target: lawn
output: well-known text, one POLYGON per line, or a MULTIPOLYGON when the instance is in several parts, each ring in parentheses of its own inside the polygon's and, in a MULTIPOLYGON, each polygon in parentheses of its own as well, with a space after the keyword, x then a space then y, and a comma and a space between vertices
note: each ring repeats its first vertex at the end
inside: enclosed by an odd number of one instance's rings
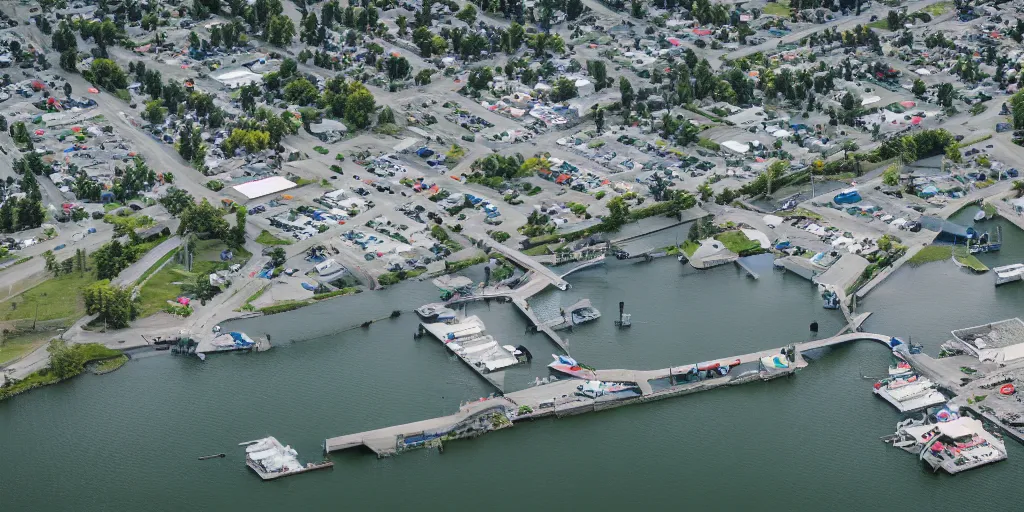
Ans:
POLYGON ((140 283, 145 281, 149 276, 163 265, 163 264, 177 253, 177 249, 174 249, 163 256, 141 275, 137 282, 140 283))
POLYGON ((682 251, 688 258, 691 257, 694 252, 700 247, 699 243, 690 240, 686 240, 682 246, 682 251))
POLYGON ((0 341, 0 365, 23 356, 43 345, 52 337, 52 333, 38 332, 29 332, 29 333, 8 337, 0 341))
POLYGON ((241 248, 234 251, 234 259, 230 261, 220 261, 220 254, 227 246, 218 240, 204 240, 197 244, 193 263, 192 272, 188 272, 181 264, 177 263, 168 264, 152 275, 142 288, 139 295, 140 317, 145 317, 164 310, 169 300, 173 300, 180 296, 183 291, 180 283, 191 281, 198 275, 207 275, 218 270, 224 270, 236 263, 244 263, 252 256, 249 252, 241 248))
POLYGON ((871 28, 879 29, 889 31, 888 23, 887 19, 880 19, 870 23, 869 22, 867 26, 871 28))
POLYGON ((818 220, 822 219, 821 215, 807 209, 803 208, 797 208, 783 211, 777 213, 777 216, 780 216, 784 218, 800 217, 804 217, 818 220))
POLYGON ((957 246, 953 252, 954 256, 959 263, 970 268, 975 272, 980 273, 986 272, 990 269, 977 258, 974 255, 970 254, 967 248, 962 246, 957 246))
POLYGON ((791 15, 791 11, 788 0, 782 0, 784 1, 767 3, 762 9, 763 14, 784 17, 788 17, 791 15))
POLYGON ((720 241, 731 251, 738 254, 748 251, 760 249, 761 245, 758 242, 751 240, 741 231, 728 231, 715 236, 716 239, 720 241))
POLYGON ((256 238, 256 242, 266 246, 289 245, 292 243, 290 240, 278 238, 272 234, 267 230, 262 230, 258 237, 256 238))
POLYGON ((922 9, 922 11, 927 13, 934 17, 939 16, 949 11, 953 6, 953 2, 944 1, 939 3, 933 4, 922 9))
POLYGON ((940 261, 951 258, 952 252, 952 246, 944 245, 930 245, 923 248, 906 262, 913 266, 919 266, 929 262, 940 261))
POLYGON ((58 277, 53 277, 26 291, 19 295, 0 304, 0 321, 35 319, 40 321, 67 318, 72 321, 85 314, 85 305, 82 296, 82 289, 95 281, 95 273, 90 272, 83 274, 75 273, 58 277))

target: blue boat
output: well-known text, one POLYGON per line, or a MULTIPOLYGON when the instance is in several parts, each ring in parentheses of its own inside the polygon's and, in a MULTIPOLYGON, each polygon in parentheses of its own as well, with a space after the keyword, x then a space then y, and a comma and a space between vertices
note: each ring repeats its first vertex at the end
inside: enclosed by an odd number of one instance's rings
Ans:
POLYGON ((842 191, 833 198, 833 202, 837 204, 851 204, 859 202, 863 199, 859 194, 856 188, 851 188, 842 191))

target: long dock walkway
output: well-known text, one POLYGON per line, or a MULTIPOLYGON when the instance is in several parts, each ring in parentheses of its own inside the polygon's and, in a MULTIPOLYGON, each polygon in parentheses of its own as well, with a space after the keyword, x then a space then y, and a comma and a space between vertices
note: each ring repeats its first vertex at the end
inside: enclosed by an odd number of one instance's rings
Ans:
POLYGON ((788 374, 806 365, 800 354, 804 351, 824 348, 861 340, 875 341, 889 347, 891 337, 886 335, 854 332, 817 340, 791 344, 795 349, 795 361, 784 369, 764 369, 760 358, 782 354, 783 348, 764 350, 722 360, 740 360, 740 365, 727 375, 722 377, 678 384, 673 379, 681 374, 672 368, 654 370, 596 370, 601 381, 634 384, 638 390, 631 393, 612 393, 593 396, 578 392, 583 380, 568 378, 510 393, 502 397, 483 399, 463 405, 455 414, 411 423, 326 439, 324 445, 326 453, 364 446, 381 457, 424 446, 441 446, 443 441, 475 436, 510 425, 516 421, 554 415, 558 416, 588 412, 704 391, 724 386, 774 378, 788 374), (669 386, 655 390, 651 382, 668 379, 669 386))
POLYGON ((506 246, 495 241, 485 234, 475 233, 469 234, 479 240, 485 245, 501 253, 506 257, 518 265, 534 272, 554 285, 563 291, 569 288, 569 284, 552 270, 520 251, 506 246))

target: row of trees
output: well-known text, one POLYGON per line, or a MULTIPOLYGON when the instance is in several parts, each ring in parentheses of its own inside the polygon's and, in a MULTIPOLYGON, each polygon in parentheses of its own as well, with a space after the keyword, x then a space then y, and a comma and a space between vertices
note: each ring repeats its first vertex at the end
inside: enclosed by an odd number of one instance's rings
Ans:
POLYGON ((26 154, 25 158, 15 160, 13 168, 20 176, 19 185, 20 191, 25 194, 22 198, 17 199, 8 195, 0 208, 0 232, 8 233, 40 227, 45 219, 45 211, 42 205, 42 194, 36 176, 43 173, 45 168, 39 154, 32 152, 26 154))

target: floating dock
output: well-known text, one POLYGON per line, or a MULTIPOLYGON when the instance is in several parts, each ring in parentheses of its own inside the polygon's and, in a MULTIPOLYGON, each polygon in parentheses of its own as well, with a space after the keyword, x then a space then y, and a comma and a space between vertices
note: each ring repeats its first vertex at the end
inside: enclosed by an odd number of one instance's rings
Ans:
MULTIPOLYGON (((875 388, 873 392, 891 404, 902 413, 911 413, 946 403, 947 398, 935 388, 935 383, 921 377, 918 381, 907 383, 901 387, 891 388, 885 385, 875 388)), ((900 379, 894 382, 905 382, 900 379)))
POLYGON ((502 392, 504 385, 504 374, 498 370, 515 365, 522 361, 517 357, 515 347, 501 344, 491 336, 486 334, 483 322, 475 315, 459 321, 450 323, 422 323, 422 328, 440 341, 452 352, 481 376, 502 392))
POLYGON ((228 332, 214 333, 209 336, 205 336, 197 341, 191 349, 199 358, 205 360, 206 355, 210 353, 237 351, 264 351, 270 348, 269 341, 264 339, 256 342, 243 332, 228 332))

